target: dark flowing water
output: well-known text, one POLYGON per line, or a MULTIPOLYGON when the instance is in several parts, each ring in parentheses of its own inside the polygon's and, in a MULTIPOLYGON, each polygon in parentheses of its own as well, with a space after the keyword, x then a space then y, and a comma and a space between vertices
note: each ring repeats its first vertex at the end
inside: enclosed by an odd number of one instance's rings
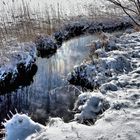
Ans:
POLYGON ((5 118, 7 118, 7 113, 11 110, 14 114, 16 108, 18 112, 28 113, 34 120, 35 120, 39 122, 45 122, 47 117, 48 107, 48 93, 49 91, 58 87, 63 86, 68 84, 66 78, 67 74, 72 70, 74 66, 80 64, 85 58, 89 53, 89 49, 85 46, 93 40, 97 39, 98 38, 92 35, 93 36, 84 36, 73 39, 68 41, 64 43, 60 49, 58 49, 57 53, 51 57, 47 59, 48 58, 41 59, 43 58, 38 58, 37 63, 38 67, 38 71, 34 78, 34 81, 30 86, 18 89, 16 92, 14 92, 0 96, 0 122, 5 118))

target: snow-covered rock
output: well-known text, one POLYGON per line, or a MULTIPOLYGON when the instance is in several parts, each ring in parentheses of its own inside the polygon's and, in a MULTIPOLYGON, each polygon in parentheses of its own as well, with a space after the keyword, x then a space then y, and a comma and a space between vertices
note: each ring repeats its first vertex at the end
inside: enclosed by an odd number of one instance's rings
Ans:
POLYGON ((9 60, 7 61, 2 63, 2 61, 1 60, 0 71, 0 94, 4 93, 5 92, 13 90, 19 86, 22 85, 26 85, 33 81, 33 76, 34 76, 37 70, 37 65, 35 64, 36 58, 36 51, 35 44, 33 43, 19 43, 16 42, 12 43, 8 43, 4 44, 6 45, 5 49, 0 50, 2 54, 1 58, 5 57, 9 60))
POLYGON ((101 92, 102 93, 104 94, 108 91, 117 91, 118 89, 118 88, 113 82, 109 82, 109 83, 102 84, 99 89, 101 92))
POLYGON ((68 81, 72 84, 76 85, 80 85, 87 88, 92 89, 94 88, 94 84, 96 86, 95 84, 97 83, 93 82, 95 78, 96 74, 96 70, 95 66, 94 68, 92 64, 86 65, 88 64, 83 64, 80 66, 78 66, 74 68, 73 72, 68 75, 68 81))
POLYGON ((5 136, 4 140, 24 140, 30 135, 34 133, 38 133, 44 129, 45 129, 45 126, 44 126, 40 124, 36 123, 30 119, 27 115, 23 114, 17 114, 13 115, 11 119, 6 121, 7 122, 3 123, 4 127, 5 127, 6 137, 5 136))
POLYGON ((68 80, 71 84, 80 85, 85 87, 91 89, 101 86, 102 83, 108 82, 109 78, 113 77, 113 75, 118 75, 120 73, 127 73, 132 70, 132 68, 131 63, 129 59, 122 55, 115 56, 113 55, 111 56, 100 58, 96 61, 94 61, 94 63, 87 64, 83 64, 78 67, 74 68, 73 72, 68 76, 68 80))
POLYGON ((49 37, 48 35, 48 37, 38 36, 36 40, 35 39, 36 47, 37 49, 39 54, 38 55, 42 57, 49 57, 54 54, 59 47, 55 40, 54 41, 53 37, 49 37))
POLYGON ((105 93, 108 90, 117 90, 119 86, 120 87, 132 86, 139 87, 139 77, 137 74, 137 69, 139 68, 140 52, 140 41, 138 38, 140 37, 140 33, 135 33, 131 34, 125 34, 118 38, 116 44, 115 42, 115 46, 118 46, 119 50, 113 50, 115 49, 109 50, 105 50, 98 47, 95 51, 93 55, 96 53, 97 55, 98 53, 98 58, 93 58, 92 62, 90 62, 86 64, 80 64, 82 65, 76 67, 68 76, 68 80, 71 84, 84 86, 85 87, 89 89, 100 88, 101 91, 105 93), (111 82, 112 80, 114 84, 107 84, 111 82), (136 77, 136 79, 133 78, 134 77, 136 77), (130 77, 132 77, 132 78, 131 80, 130 77))
POLYGON ((75 116, 75 120, 76 120, 81 123, 84 123, 84 121, 92 120, 93 124, 96 121, 97 117, 101 114, 107 109, 109 108, 109 104, 103 96, 98 91, 97 93, 93 92, 94 93, 87 93, 87 96, 86 93, 81 94, 77 100, 75 106, 75 108, 79 108, 77 109, 81 112, 80 113, 76 113, 75 116))

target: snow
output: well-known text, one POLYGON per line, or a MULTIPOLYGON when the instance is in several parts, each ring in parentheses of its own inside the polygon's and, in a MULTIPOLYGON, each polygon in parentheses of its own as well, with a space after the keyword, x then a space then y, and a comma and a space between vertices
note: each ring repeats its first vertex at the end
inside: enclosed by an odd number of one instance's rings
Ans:
POLYGON ((88 93, 86 99, 85 96, 85 92, 82 96, 82 93, 78 99, 77 99, 75 107, 78 108, 79 112, 80 110, 80 113, 76 113, 75 116, 75 120, 78 120, 78 122, 83 123, 84 123, 84 120, 92 120, 94 123, 94 121, 97 117, 98 115, 103 113, 105 110, 109 108, 109 104, 106 100, 102 95, 103 94, 97 93, 88 93), (84 102, 86 103, 79 105, 79 101, 80 103, 83 102, 83 97, 85 98, 84 102), (90 96, 88 95, 91 94, 90 96), (82 102, 81 100, 82 98, 82 102))
POLYGON ((108 91, 110 90, 111 91, 117 91, 118 89, 118 88, 112 81, 108 83, 106 83, 101 85, 99 89, 100 89, 101 93, 105 93, 104 94, 108 91))
MULTIPOLYGON (((85 34, 89 33, 90 34, 96 33, 98 31, 108 31, 113 32, 111 31, 117 30, 124 29, 128 27, 131 27, 132 25, 131 21, 127 19, 127 20, 122 19, 115 21, 101 21, 95 22, 88 19, 83 18, 79 19, 78 17, 78 20, 72 20, 67 23, 67 22, 63 24, 61 28, 52 35, 50 37, 49 35, 45 36, 38 35, 35 42, 37 50, 38 50, 38 56, 45 57, 49 57, 54 54, 57 50, 59 48, 60 48, 63 42, 68 40, 74 37, 76 37, 85 34)), ((115 39, 109 41, 109 45, 108 49, 113 49, 111 48, 117 49, 117 48, 114 44, 115 39)))
MULTIPOLYGON (((74 68, 73 72, 71 72, 68 76, 68 81, 72 84, 76 85, 80 85, 90 89, 96 88, 98 87, 101 91, 105 93, 106 90, 116 90, 120 87, 122 87, 128 84, 137 86, 139 85, 138 80, 139 82, 139 78, 130 80, 131 77, 136 76, 136 69, 139 69, 139 48, 140 40, 137 39, 140 37, 140 34, 136 33, 131 33, 133 34, 125 34, 123 35, 115 41, 115 46, 117 46, 119 50, 114 50, 113 48, 108 50, 104 50, 104 48, 96 48, 98 49, 93 52, 93 55, 98 52, 98 58, 93 58, 90 62, 82 64, 81 65, 74 68)), ((98 43, 99 41, 95 42, 98 43)))
MULTIPOLYGON (((110 108, 108 109, 99 116, 94 124, 91 123, 90 126, 83 125, 76 122, 64 123, 60 118, 55 120, 54 118, 53 121, 53 125, 49 125, 49 123, 46 127, 46 130, 42 132, 38 135, 39 134, 34 134, 28 137, 27 140, 37 140, 41 139, 48 140, 53 140, 57 139, 64 140, 72 140, 70 139, 82 140, 89 139, 87 140, 107 139, 112 140, 110 139, 120 140, 118 139, 127 140, 131 139, 138 140, 139 140, 140 134, 140 126, 138 122, 139 122, 140 118, 140 113, 139 109, 140 103, 140 96, 139 94, 140 90, 133 89, 129 89, 127 90, 120 90, 116 92, 109 92, 106 96, 102 95, 103 97, 107 99, 110 105, 110 108)), ((86 109, 89 110, 93 110, 98 113, 98 108, 96 111, 89 104, 89 108, 86 109)), ((98 93, 91 92, 90 94, 97 94, 99 97, 98 93)), ((99 104, 99 109, 101 106, 101 104, 99 104)), ((92 111, 92 113, 92 118, 94 114, 92 111)), ((89 99, 87 104, 86 102, 86 106, 89 102, 89 99)), ((84 113, 88 112, 89 111, 85 111, 84 113)))
MULTIPOLYGON (((23 76, 27 77, 27 76, 32 70, 32 74, 30 76, 34 75, 36 71, 37 67, 35 64, 36 58, 36 48, 34 43, 30 42, 18 43, 17 40, 16 40, 13 39, 6 42, 4 42, 4 48, 0 49, 1 54, 0 71, 0 93, 2 93, 6 91, 7 90, 13 90, 13 86, 16 87, 20 85, 21 84, 17 85, 16 84, 21 82, 17 81, 19 82, 15 81, 20 79, 21 72, 21 68, 22 70, 22 75, 24 71, 26 73, 24 73, 25 75, 23 76), (7 58, 7 61, 4 61, 4 58, 7 58)), ((27 80, 26 78, 25 80, 27 80)))
MULTIPOLYGON (((104 52, 107 56, 101 56, 95 60, 85 64, 80 65, 75 67, 73 72, 69 75, 69 79, 73 80, 77 84, 84 86, 89 87, 95 90, 91 92, 81 92, 80 95, 77 94, 74 99, 74 106, 73 111, 75 119, 68 123, 65 123, 62 119, 58 118, 50 118, 50 119, 45 129, 40 132, 32 134, 27 134, 25 140, 57 140, 55 139, 64 140, 94 140, 113 140, 111 139, 119 140, 139 140, 140 136, 140 123, 139 125, 140 117, 140 109, 139 111, 140 103, 140 83, 139 85, 140 77, 140 59, 139 54, 140 50, 139 45, 140 47, 140 32, 136 32, 138 33, 125 34, 121 36, 115 44, 121 50, 105 50, 104 52), (98 86, 96 90, 94 86, 98 86), (88 126, 84 123, 88 122, 88 126)), ((66 99, 66 94, 60 92, 60 98, 58 92, 53 92, 49 95, 52 95, 52 103, 58 103, 66 101, 71 100, 70 95, 66 99)))
POLYGON ((25 140, 27 136, 32 134, 35 133, 36 133, 46 128, 40 124, 36 123, 30 119, 27 115, 23 114, 18 114, 18 113, 14 115, 10 120, 6 121, 7 122, 3 124, 5 127, 6 135, 5 140, 25 140))

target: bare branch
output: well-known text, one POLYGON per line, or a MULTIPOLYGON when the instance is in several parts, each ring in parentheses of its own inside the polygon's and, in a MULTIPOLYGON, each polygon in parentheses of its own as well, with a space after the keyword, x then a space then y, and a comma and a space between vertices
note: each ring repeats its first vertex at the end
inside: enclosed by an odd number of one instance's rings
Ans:
POLYGON ((130 11, 131 12, 132 12, 136 14, 138 14, 137 11, 134 10, 122 5, 120 1, 118 0, 117 1, 113 0, 107 0, 110 2, 114 4, 119 7, 121 7, 125 9, 130 11))
POLYGON ((130 14, 132 13, 136 14, 139 18, 140 16, 140 0, 128 0, 132 6, 132 4, 133 4, 132 8, 130 8, 126 6, 123 5, 125 4, 121 4, 123 3, 119 0, 106 0, 121 8, 127 16, 129 16, 130 19, 138 26, 140 26, 140 25, 136 20, 134 16, 130 14), (135 9, 132 9, 133 8, 135 9))

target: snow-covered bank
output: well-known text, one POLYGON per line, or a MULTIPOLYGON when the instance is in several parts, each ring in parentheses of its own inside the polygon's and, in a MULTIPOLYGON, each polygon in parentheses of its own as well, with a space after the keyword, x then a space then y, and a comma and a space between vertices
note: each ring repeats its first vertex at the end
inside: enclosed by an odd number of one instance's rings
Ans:
POLYGON ((12 118, 12 119, 7 121, 4 123, 2 124, 5 126, 6 130, 6 138, 4 139, 9 140, 25 140, 27 136, 38 132, 38 133, 44 129, 46 128, 43 125, 36 123, 30 119, 27 115, 21 114, 15 114, 12 118))
MULTIPOLYGON (((73 108, 74 118, 73 122, 65 123, 59 118, 52 118, 47 125, 45 130, 41 131, 41 132, 26 136, 26 140, 57 140, 55 139, 64 140, 70 140, 74 139, 87 140, 113 140, 111 139, 120 140, 139 140, 140 136, 140 127, 139 123, 140 119, 140 113, 139 109, 140 105, 140 91, 139 87, 140 75, 140 32, 136 32, 138 33, 124 34, 114 42, 115 47, 109 47, 112 49, 108 49, 100 47, 95 50, 95 54, 99 53, 98 57, 89 63, 76 67, 73 72, 69 75, 69 79, 72 77, 75 81, 78 76, 79 80, 76 81, 81 85, 80 80, 84 78, 85 86, 89 84, 94 87, 98 87, 95 91, 82 93, 80 95, 72 96, 74 97, 78 96, 73 108), (88 123, 90 126, 85 125, 77 123, 77 121, 81 123, 88 123), (82 69, 80 68, 84 65, 82 69)), ((54 92, 50 93, 52 104, 54 104, 53 109, 57 108, 59 111, 59 105, 65 108, 70 105, 68 101, 72 101, 71 96, 63 93, 61 93, 59 98, 59 89, 58 92, 54 92), (67 102, 61 105, 65 100, 67 102)), ((21 131, 25 132, 24 131, 21 126, 21 131)))
POLYGON ((77 21, 72 21, 68 24, 64 25, 57 31, 51 36, 45 37, 39 36, 36 40, 36 46, 39 53, 39 56, 44 57, 48 57, 56 52, 57 49, 61 46, 63 42, 68 40, 74 37, 79 36, 85 34, 92 34, 99 31, 112 32, 118 30, 126 29, 127 28, 132 26, 132 22, 131 24, 130 20, 126 20, 108 21, 103 21, 99 22, 87 20, 86 19, 82 19, 77 21))
POLYGON ((131 140, 131 139, 135 140, 139 140, 140 134, 140 127, 139 123, 140 119, 139 102, 140 101, 139 94, 140 90, 131 89, 131 90, 115 92, 109 93, 106 98, 108 98, 109 101, 110 99, 111 108, 104 112, 104 113, 95 123, 94 125, 88 126, 76 123, 77 122, 65 123, 61 120, 55 119, 54 118, 53 123, 50 122, 51 125, 47 125, 46 130, 43 132, 39 134, 35 134, 27 138, 27 140, 37 140, 41 139, 46 140, 57 140, 55 139, 64 140, 70 140, 74 139, 79 140, 86 140, 84 139, 93 140, 101 140, 99 139, 106 140, 114 140, 112 139, 119 140, 131 140))
MULTIPOLYGON (((103 114, 99 116, 95 123, 90 126, 88 126, 81 124, 77 123, 76 121, 68 123, 64 123, 60 118, 52 118, 47 125, 44 130, 34 133, 36 131, 25 131, 26 127, 29 130, 34 130, 34 122, 33 122, 26 116, 28 118, 27 122, 32 122, 33 124, 28 123, 25 128, 20 125, 20 121, 9 127, 7 132, 10 131, 9 134, 12 132, 15 134, 16 138, 19 138, 19 140, 24 140, 22 139, 26 137, 26 140, 57 140, 55 139, 64 140, 70 140, 74 139, 79 140, 86 140, 84 139, 93 140, 97 140, 101 139, 106 140, 113 140, 111 139, 120 140, 118 139, 124 140, 128 140, 132 139, 135 140, 139 140, 140 134, 140 127, 139 123, 140 119, 140 113, 139 109, 140 105, 140 96, 139 94, 140 90, 133 89, 130 89, 126 90, 122 90, 115 92, 110 92, 105 96, 104 97, 108 100, 110 104, 110 108, 103 113, 103 114), (22 134, 26 134, 27 135, 21 138, 22 134), (16 127, 20 128, 18 133, 16 127), (32 135, 28 134, 32 133, 32 135)), ((96 106, 89 106, 89 109, 87 106, 87 110, 83 110, 82 114, 86 115, 91 115, 90 118, 94 114, 93 110, 99 110, 97 105, 97 109, 93 108, 96 106)), ((13 137, 9 137, 9 139, 5 138, 5 140, 13 140, 13 137)), ((93 95, 97 93, 96 92, 92 92, 90 96, 95 96, 93 95)), ((13 122, 15 117, 12 117, 14 118, 10 120, 13 122)), ((19 121, 21 118, 23 117, 19 117, 19 121)), ((18 121, 18 119, 15 120, 18 121)), ((9 125, 9 123, 6 124, 9 125)), ((8 133, 7 136, 8 138, 8 133)))
POLYGON ((97 54, 98 58, 95 58, 86 64, 81 64, 81 65, 74 68, 73 72, 69 74, 68 79, 68 80, 71 84, 80 85, 90 89, 99 88, 102 93, 106 93, 107 90, 115 91, 119 89, 120 88, 127 86, 132 86, 139 87, 139 72, 138 74, 139 69, 139 65, 140 55, 139 56, 140 50, 140 43, 139 36, 140 38, 140 33, 134 33, 130 34, 125 34, 123 35, 119 38, 115 39, 113 44, 110 44, 106 46, 106 48, 102 47, 102 45, 98 45, 99 41, 96 42, 96 46, 93 55, 97 54), (115 46, 113 47, 109 46, 111 45, 115 46), (107 49, 110 48, 109 50, 107 49))
POLYGON ((21 85, 27 85, 33 80, 33 76, 34 76, 37 70, 37 67, 35 63, 36 59, 36 53, 35 44, 31 43, 18 43, 14 40, 7 42, 6 41, 5 47, 0 50, 1 54, 0 59, 1 57, 0 72, 0 94, 2 94, 6 92, 11 91, 17 88, 21 85))

